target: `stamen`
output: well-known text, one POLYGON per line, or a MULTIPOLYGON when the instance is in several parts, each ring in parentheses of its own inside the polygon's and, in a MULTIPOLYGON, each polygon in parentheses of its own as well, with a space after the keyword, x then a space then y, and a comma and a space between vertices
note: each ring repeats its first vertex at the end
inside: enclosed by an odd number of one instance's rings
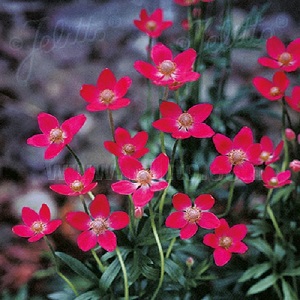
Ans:
POLYGON ((99 217, 89 223, 90 229, 97 235, 103 234, 109 227, 108 221, 105 219, 99 217))
POLYGON ((170 60, 164 60, 159 66, 158 68, 161 73, 167 76, 171 75, 176 69, 176 67, 175 63, 174 63, 170 60))
POLYGON ((142 185, 148 185, 146 184, 150 185, 151 184, 152 176, 150 172, 151 171, 146 170, 143 170, 139 171, 137 175, 137 179, 136 180, 142 185))
POLYGON ((185 210, 184 219, 188 221, 190 223, 194 223, 200 219, 201 217, 201 210, 200 210, 196 207, 190 207, 185 210))
POLYGON ((55 128, 50 131, 50 141, 51 143, 55 143, 58 144, 63 142, 65 137, 66 137, 64 131, 59 128, 55 128))
POLYGON ((219 241, 219 246, 227 250, 228 249, 231 247, 232 243, 233 242, 231 238, 227 236, 224 236, 220 238, 219 241))
POLYGON ((194 121, 192 116, 188 113, 184 113, 180 115, 177 121, 178 121, 180 129, 181 128, 183 127, 186 131, 187 130, 193 125, 194 121))
POLYGON ((122 149, 122 153, 126 155, 133 155, 131 154, 135 153, 136 149, 134 145, 130 144, 126 144, 124 145, 123 145, 122 149))
POLYGON ((108 105, 109 104, 113 102, 115 95, 113 91, 109 89, 107 89, 103 90, 100 94, 99 98, 100 102, 101 102, 108 105))
POLYGON ((238 165, 243 163, 246 159, 246 155, 244 151, 239 149, 234 149, 229 152, 228 155, 229 160, 232 165, 238 165))
POLYGON ((79 192, 83 190, 84 186, 84 184, 79 180, 75 180, 71 185, 71 189, 75 192, 79 192))

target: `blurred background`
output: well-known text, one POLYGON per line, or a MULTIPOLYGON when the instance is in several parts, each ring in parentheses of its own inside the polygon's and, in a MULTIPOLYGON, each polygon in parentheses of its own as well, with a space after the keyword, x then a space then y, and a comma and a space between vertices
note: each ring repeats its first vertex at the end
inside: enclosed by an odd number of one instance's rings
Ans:
MULTIPOLYGON (((133 130, 139 130, 138 120, 146 108, 146 90, 145 80, 132 68, 136 59, 146 60, 146 48, 149 38, 133 26, 133 20, 139 18, 140 9, 145 8, 151 13, 160 6, 164 11, 164 19, 174 21, 173 27, 166 30, 159 40, 164 43, 188 48, 187 33, 180 24, 186 16, 186 8, 177 5, 171 0, 114 0, 108 1, 84 0, 70 1, 57 0, 11 1, 1 0, 0 5, 0 237, 0 295, 15 295, 24 285, 28 288, 30 299, 42 299, 48 293, 54 291, 54 287, 44 279, 39 279, 37 271, 45 269, 50 262, 44 254, 45 246, 42 241, 32 244, 11 234, 11 226, 20 223, 20 213, 23 205, 38 210, 43 202, 49 205, 53 218, 62 218, 67 210, 77 209, 75 201, 55 194, 49 190, 49 185, 63 179, 63 170, 65 166, 76 165, 66 150, 53 160, 44 161, 44 150, 26 145, 26 139, 39 131, 36 116, 43 111, 52 114, 62 121, 72 116, 82 113, 87 114, 88 120, 71 145, 86 166, 94 165, 97 170, 96 179, 100 182, 95 192, 107 194, 118 202, 118 197, 112 194, 110 188, 111 171, 114 160, 103 148, 103 141, 111 139, 106 112, 90 113, 85 110, 85 101, 78 95, 82 84, 95 84, 100 72, 107 67, 113 71, 118 79, 124 76, 131 76, 133 83, 127 95, 132 101, 130 107, 114 112, 116 125, 133 130)), ((270 4, 262 21, 252 32, 264 40, 275 34, 287 43, 300 36, 300 4, 298 0, 283 1, 279 0, 241 0, 234 1, 233 16, 235 26, 241 24, 248 13, 254 6, 260 7, 267 2, 270 4)), ((257 63, 257 58, 266 52, 262 50, 247 52, 237 49, 233 58, 232 83, 250 83, 253 77, 263 73, 262 69, 257 63)), ((75 234, 68 225, 63 225, 51 238, 57 249, 78 257, 83 258, 75 243, 75 234)), ((221 4, 216 0, 216 7, 221 4)))

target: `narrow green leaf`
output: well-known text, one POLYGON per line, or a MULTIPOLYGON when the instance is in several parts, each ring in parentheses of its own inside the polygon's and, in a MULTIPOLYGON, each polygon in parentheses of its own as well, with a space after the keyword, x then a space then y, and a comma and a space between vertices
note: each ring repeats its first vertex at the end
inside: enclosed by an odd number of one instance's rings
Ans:
POLYGON ((282 278, 281 280, 282 282, 282 287, 284 299, 282 300, 285 300, 298 299, 298 298, 295 291, 294 290, 287 281, 282 278))
POLYGON ((98 279, 96 275, 81 262, 78 260, 62 252, 55 252, 56 255, 63 261, 76 273, 86 279, 92 282, 98 282, 98 279))
POLYGON ((180 266, 170 259, 166 259, 165 262, 165 272, 169 275, 172 280, 179 283, 183 286, 185 285, 186 281, 183 275, 183 270, 180 266))
POLYGON ((271 266, 270 262, 266 262, 264 263, 255 265, 247 270, 246 270, 242 276, 238 281, 240 282, 244 282, 249 280, 253 278, 255 279, 258 278, 267 271, 271 268, 271 266))
POLYGON ((89 291, 82 294, 75 298, 74 300, 97 300, 101 299, 101 295, 99 290, 91 290, 93 291, 89 291))
POLYGON ((297 268, 289 270, 285 270, 282 274, 284 276, 294 276, 292 277, 296 276, 300 276, 300 267, 297 267, 297 268))
POLYGON ((278 277, 273 274, 271 274, 259 281, 255 284, 248 290, 247 295, 251 295, 259 293, 266 290, 270 287, 275 284, 278 278, 278 277))
POLYGON ((247 243, 253 246, 258 250, 263 253, 269 258, 273 258, 274 253, 273 252, 272 248, 270 246, 267 242, 260 238, 255 238, 257 239, 251 239, 247 240, 247 243))
POLYGON ((99 281, 99 287, 105 291, 109 288, 113 281, 117 276, 121 268, 120 264, 119 263, 118 258, 115 258, 115 259, 108 267, 102 275, 99 281))

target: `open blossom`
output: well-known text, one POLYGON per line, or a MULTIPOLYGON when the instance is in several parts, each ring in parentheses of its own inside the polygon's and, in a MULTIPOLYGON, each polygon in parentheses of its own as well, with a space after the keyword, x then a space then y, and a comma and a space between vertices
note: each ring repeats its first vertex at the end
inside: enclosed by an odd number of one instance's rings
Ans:
POLYGON ((269 80, 263 77, 258 76, 253 79, 253 84, 258 91, 260 93, 266 98, 271 101, 275 101, 281 99, 285 94, 286 89, 287 89, 289 84, 289 80, 284 72, 279 71, 274 74, 272 81, 269 80))
POLYGON ((294 110, 298 112, 300 112, 300 86, 295 86, 292 91, 292 95, 290 96, 285 96, 285 99, 289 106, 294 110))
POLYGON ((100 74, 98 78, 96 86, 87 84, 83 85, 80 91, 80 94, 83 99, 89 103, 87 106, 87 110, 92 111, 112 110, 116 110, 125 107, 130 104, 130 100, 127 98, 123 98, 131 85, 132 81, 128 76, 123 77, 118 81, 113 73, 110 69, 106 68, 100 74))
POLYGON ((226 174, 230 173, 232 169, 235 175, 241 180, 246 183, 250 183, 254 181, 255 177, 255 173, 254 164, 259 164, 259 157, 261 153, 261 144, 253 144, 253 135, 251 129, 245 126, 238 133, 234 138, 233 141, 224 135, 222 134, 217 134, 213 137, 213 141, 216 149, 221 155, 216 157, 213 161, 210 167, 212 174, 226 174))
POLYGON ((134 205, 141 207, 145 206, 154 196, 154 192, 162 190, 166 188, 168 184, 165 180, 161 179, 168 172, 169 159, 166 154, 160 153, 153 161, 149 169, 144 168, 141 163, 137 159, 130 156, 124 156, 119 158, 119 166, 121 171, 123 175, 133 181, 125 180, 121 180, 112 184, 111 187, 114 192, 124 195, 132 195, 134 205))
POLYGON ((282 186, 290 184, 292 181, 290 180, 291 174, 292 173, 288 170, 281 172, 280 171, 277 175, 273 168, 269 166, 266 166, 265 170, 262 171, 262 179, 264 183, 264 186, 270 189, 282 187, 282 186))
POLYGON ((115 130, 115 142, 111 141, 105 141, 104 146, 109 152, 118 157, 122 156, 127 155, 137 158, 137 159, 149 152, 149 148, 145 148, 148 138, 148 133, 144 131, 138 132, 135 136, 131 137, 130 133, 125 129, 120 127, 115 130))
POLYGON ((213 136, 214 132, 210 126, 209 126, 202 122, 210 115, 213 108, 212 104, 199 104, 195 105, 189 109, 185 112, 183 112, 179 105, 173 102, 163 101, 160 106, 160 110, 162 118, 152 123, 153 127, 164 132, 171 133, 172 137, 179 139, 183 139, 191 137, 202 138, 207 138, 213 136))
POLYGON ((149 36, 153 38, 156 38, 160 36, 164 30, 172 26, 173 22, 171 21, 163 21, 163 11, 161 8, 157 8, 151 15, 148 15, 146 10, 142 9, 140 13, 140 20, 134 20, 134 23, 137 28, 148 35, 149 36))
POLYGON ((27 144, 32 146, 39 147, 47 147, 44 156, 45 159, 51 159, 58 155, 63 149, 67 145, 71 142, 74 136, 81 128, 84 124, 87 118, 83 114, 69 118, 60 125, 56 117, 47 113, 42 112, 37 116, 39 127, 43 134, 37 134, 27 139, 27 144))
POLYGON ((43 203, 38 213, 28 207, 23 207, 22 212, 22 219, 25 225, 19 225, 13 226, 12 230, 17 236, 29 238, 28 241, 31 242, 35 242, 39 240, 45 236, 51 234, 62 224, 62 220, 50 220, 51 216, 49 207, 43 203))
POLYGON ((79 172, 72 168, 66 168, 65 173, 64 171, 64 176, 66 184, 55 184, 50 186, 50 189, 58 193, 63 195, 74 196, 83 195, 89 192, 96 187, 97 183, 98 182, 92 182, 94 178, 95 172, 95 168, 93 167, 89 167, 82 176, 79 172))
POLYGON ((172 51, 163 44, 159 43, 152 47, 151 52, 151 57, 155 65, 142 61, 136 61, 134 64, 134 68, 144 76, 152 81, 156 85, 169 86, 170 89, 176 89, 183 85, 184 83, 197 80, 200 76, 200 74, 192 70, 197 54, 195 50, 191 48, 184 51, 173 58, 172 51))
POLYGON ((212 208, 215 202, 214 198, 208 194, 203 194, 199 196, 195 199, 194 205, 192 205, 192 202, 188 195, 182 193, 178 193, 173 196, 172 202, 174 207, 177 211, 170 214, 167 218, 165 223, 167 227, 180 229, 180 239, 186 239, 190 238, 195 235, 197 231, 199 226, 206 229, 212 229, 217 228, 220 224, 219 219, 212 213, 207 210, 212 208))
POLYGON ((110 213, 110 206, 105 194, 98 194, 89 206, 91 216, 84 212, 71 212, 67 213, 66 218, 67 222, 73 227, 78 230, 83 231, 77 238, 77 243, 80 249, 84 251, 87 251, 93 248, 98 244, 104 249, 109 252, 114 251, 117 246, 117 239, 115 234, 110 229, 117 230, 125 228, 130 222, 128 214, 122 211, 118 211, 110 213))
POLYGON ((282 141, 281 140, 274 150, 274 146, 272 140, 267 136, 263 136, 260 141, 261 149, 261 153, 259 157, 259 162, 260 160, 261 164, 266 163, 264 164, 268 165, 277 161, 278 160, 279 160, 281 152, 283 148, 284 142, 282 141))
POLYGON ((203 243, 208 246, 214 248, 213 256, 216 266, 223 266, 228 263, 232 256, 232 253, 237 253, 244 254, 248 249, 247 245, 241 241, 246 236, 247 232, 247 227, 243 224, 239 224, 235 225, 230 228, 226 220, 224 219, 220 219, 220 226, 215 229, 215 233, 209 233, 204 236, 203 243))
POLYGON ((294 40, 286 47, 282 41, 278 37, 274 36, 268 39, 266 43, 266 47, 269 57, 262 57, 257 60, 262 65, 274 69, 279 69, 286 72, 291 72, 296 70, 300 65, 300 38, 294 40))

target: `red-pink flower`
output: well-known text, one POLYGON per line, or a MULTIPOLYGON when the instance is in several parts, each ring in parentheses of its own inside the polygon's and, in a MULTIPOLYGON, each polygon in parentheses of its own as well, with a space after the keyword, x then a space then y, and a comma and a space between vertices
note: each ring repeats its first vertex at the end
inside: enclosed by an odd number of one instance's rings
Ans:
POLYGON ((212 229, 217 228, 220 224, 219 219, 212 213, 207 210, 212 208, 215 202, 214 198, 209 194, 203 194, 199 196, 195 199, 194 205, 192 205, 192 202, 188 195, 182 193, 178 193, 173 196, 172 202, 174 207, 177 211, 170 214, 167 218, 165 223, 167 227, 180 229, 180 239, 188 239, 195 235, 197 231, 199 226, 205 229, 212 229))
POLYGON ((185 112, 183 112, 179 105, 173 102, 163 101, 160 106, 160 110, 162 118, 152 123, 153 127, 164 132, 171 133, 172 137, 179 139, 183 139, 191 137, 202 138, 207 138, 213 136, 214 132, 211 127, 202 122, 211 114, 213 107, 211 104, 199 104, 195 105, 189 109, 185 112))
POLYGON ((78 230, 83 231, 77 238, 77 243, 80 249, 84 251, 87 251, 93 248, 98 244, 104 249, 110 252, 115 250, 117 246, 117 239, 115 234, 110 229, 117 230, 125 228, 130 222, 128 214, 122 211, 118 211, 110 213, 110 206, 105 194, 98 194, 89 206, 91 216, 84 212, 71 212, 67 213, 66 218, 67 222, 73 227, 78 230))
POLYGON ((234 138, 233 141, 224 135, 222 134, 217 134, 213 136, 213 141, 216 149, 221 155, 216 157, 213 161, 210 167, 212 174, 226 174, 230 173, 232 169, 235 175, 241 180, 246 183, 250 183, 254 181, 255 177, 255 173, 254 164, 259 164, 259 157, 261 153, 261 144, 253 144, 253 135, 251 129, 247 127, 243 127, 234 138))
POLYGON ((290 162, 289 167, 290 167, 292 171, 296 173, 296 172, 300 172, 300 160, 294 159, 294 160, 290 162))
POLYGON ((141 10, 140 15, 140 20, 134 20, 134 23, 137 28, 148 35, 149 36, 153 38, 157 38, 161 35, 163 31, 171 26, 172 26, 173 22, 171 21, 163 21, 163 11, 161 8, 157 8, 152 14, 148 16, 147 11, 144 9, 141 10))
POLYGON ((189 6, 194 5, 200 2, 212 2, 215 0, 174 0, 175 3, 182 6, 189 6))
POLYGON ((277 161, 278 160, 279 160, 282 149, 284 144, 283 141, 280 141, 278 145, 274 148, 272 140, 267 136, 263 136, 260 141, 261 149, 261 153, 259 157, 260 162, 261 164, 266 163, 264 164, 268 165, 277 161))
POLYGON ((280 171, 277 175, 273 168, 269 166, 266 166, 265 170, 262 171, 262 179, 264 183, 264 186, 270 189, 282 187, 282 186, 290 184, 292 181, 290 180, 291 174, 292 173, 288 170, 281 172, 280 171))
POLYGON ((247 233, 247 229, 246 225, 242 224, 234 225, 231 229, 225 219, 220 219, 220 226, 215 229, 215 233, 210 233, 205 235, 203 242, 206 245, 215 249, 213 253, 214 261, 217 266, 223 266, 228 263, 232 256, 232 253, 241 253, 241 254, 245 253, 248 249, 247 245, 240 241, 245 237, 247 233))
POLYGON ((149 78, 154 84, 158 85, 169 86, 170 89, 176 89, 183 85, 184 83, 197 80, 200 76, 200 74, 192 70, 197 54, 195 50, 191 48, 188 49, 179 54, 174 58, 172 52, 169 48, 162 44, 159 43, 152 47, 151 53, 151 57, 155 65, 155 66, 147 62, 141 61, 136 61, 134 64, 135 69, 147 78, 149 78))
POLYGON ((29 238, 28 241, 31 242, 35 242, 39 240, 43 237, 52 233, 62 224, 62 220, 54 220, 50 221, 51 216, 49 207, 43 203, 38 213, 28 207, 23 207, 22 212, 22 219, 25 225, 19 225, 13 226, 12 230, 17 236, 29 238))
POLYGON ((258 76, 253 79, 253 84, 258 91, 260 93, 266 98, 271 101, 275 101, 281 99, 284 95, 287 88, 289 84, 289 80, 284 72, 279 71, 274 74, 272 81, 269 80, 263 77, 258 76))
POLYGON ((125 107, 130 104, 130 100, 127 98, 123 98, 130 86, 132 82, 130 78, 126 76, 117 81, 115 76, 110 69, 106 68, 100 74, 98 78, 96 86, 87 84, 83 85, 80 91, 80 94, 83 99, 89 103, 87 106, 87 110, 92 111, 112 110, 116 110, 125 107))
POLYGON ((145 148, 148 138, 147 132, 143 131, 138 132, 135 136, 131 137, 130 133, 124 129, 119 127, 115 131, 115 142, 111 141, 105 141, 104 146, 106 150, 118 157, 122 156, 127 155, 137 158, 137 159, 149 152, 149 148, 145 148))
POLYGON ((64 177, 66 184, 58 184, 52 185, 51 184, 50 189, 58 193, 63 195, 74 196, 83 195, 89 192, 96 187, 97 183, 98 182, 92 182, 94 178, 95 172, 95 168, 93 167, 89 167, 82 176, 79 172, 72 168, 66 168, 65 172, 64 173, 64 177))
POLYGON ((44 156, 45 159, 51 159, 58 155, 63 149, 67 145, 71 142, 75 134, 79 131, 86 121, 86 117, 82 114, 71 118, 65 121, 60 125, 56 117, 52 115, 43 112, 37 116, 39 127, 43 134, 37 134, 27 139, 27 144, 37 147, 47 147, 44 156))
POLYGON ((270 57, 262 57, 257 60, 262 65, 274 69, 280 69, 283 71, 288 72, 295 71, 300 65, 300 38, 296 39, 290 43, 286 48, 284 44, 278 37, 274 36, 267 40, 266 45, 267 52, 270 57))
POLYGON ((134 205, 142 207, 146 205, 154 196, 154 192, 159 191, 164 189, 169 185, 166 181, 161 179, 168 172, 169 159, 166 154, 160 153, 153 161, 149 169, 144 168, 141 163, 137 159, 130 156, 124 156, 119 158, 119 166, 121 171, 123 175, 133 181, 125 180, 121 180, 112 184, 112 190, 117 193, 124 195, 132 195, 134 205))
POLYGON ((300 86, 295 86, 292 91, 292 95, 290 96, 285 96, 285 99, 289 106, 294 110, 298 112, 300 112, 300 86))

